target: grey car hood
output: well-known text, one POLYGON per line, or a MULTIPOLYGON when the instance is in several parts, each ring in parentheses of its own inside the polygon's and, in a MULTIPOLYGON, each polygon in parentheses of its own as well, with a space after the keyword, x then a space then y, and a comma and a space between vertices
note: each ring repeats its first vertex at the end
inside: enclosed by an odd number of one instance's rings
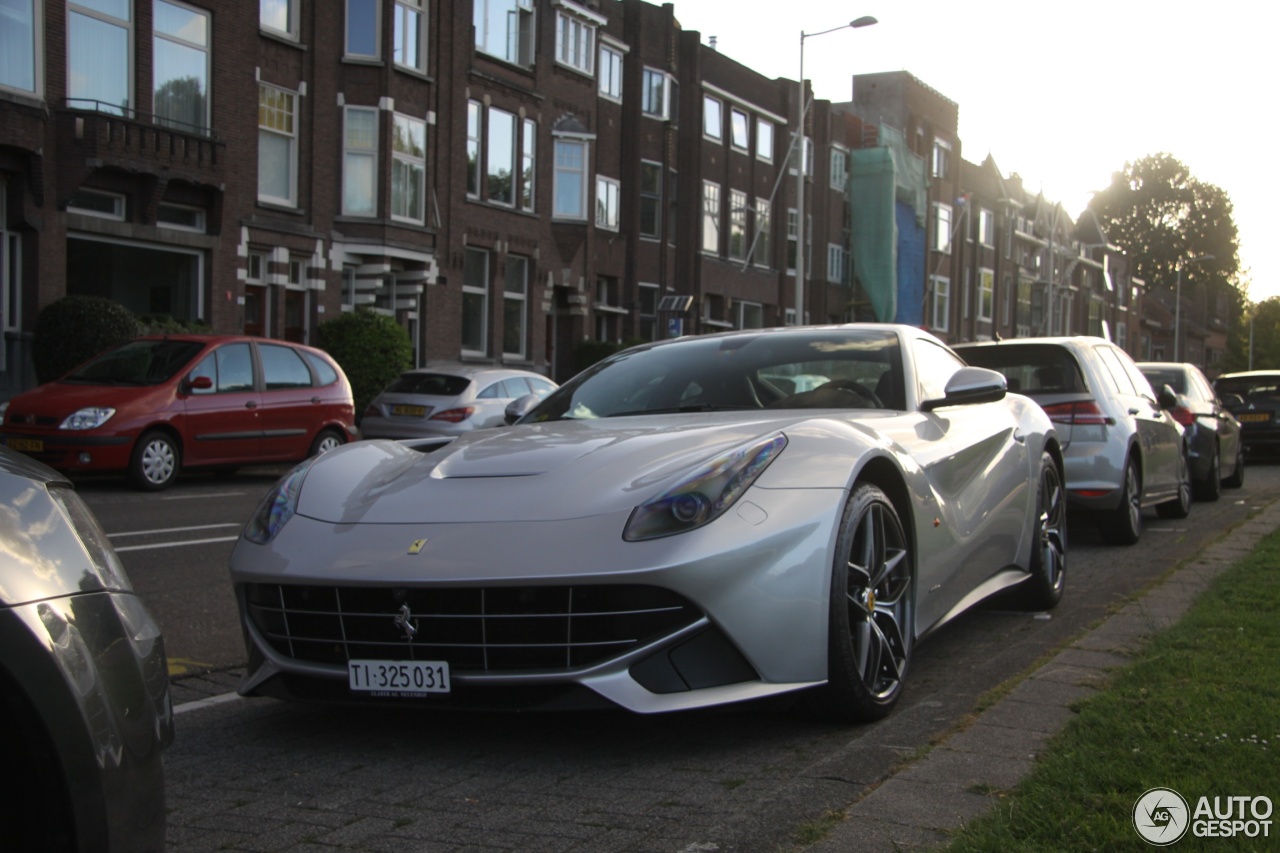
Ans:
POLYGON ((791 411, 785 416, 761 416, 759 412, 637 417, 553 422, 486 431, 466 436, 427 454, 393 441, 361 441, 324 454, 307 472, 297 511, 301 515, 334 524, 535 521, 561 520, 627 511, 673 485, 714 457, 750 441, 814 419, 815 413, 791 411))

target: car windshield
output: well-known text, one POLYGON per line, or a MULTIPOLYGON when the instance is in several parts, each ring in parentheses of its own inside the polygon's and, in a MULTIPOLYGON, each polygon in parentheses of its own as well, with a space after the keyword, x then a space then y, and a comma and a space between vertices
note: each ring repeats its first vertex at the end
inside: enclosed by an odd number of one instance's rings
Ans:
POLYGON ((959 354, 970 365, 996 370, 1005 375, 1009 392, 1034 395, 1039 394, 1070 393, 1087 391, 1076 360, 1066 348, 1050 344, 998 344, 1000 345, 965 347, 960 349, 959 354))
POLYGON ((706 411, 805 408, 904 408, 901 355, 897 335, 881 330, 837 329, 831 330, 690 338, 671 343, 633 348, 606 359, 564 385, 524 418, 524 422, 706 411))
POLYGON ((1185 374, 1181 370, 1175 369, 1153 368, 1142 368, 1141 372, 1146 376, 1153 388, 1157 389, 1166 384, 1170 386, 1175 393, 1182 394, 1187 394, 1185 374))
POLYGON ((1280 373, 1271 375, 1224 377, 1216 380, 1215 387, 1220 396, 1237 394, 1247 402, 1257 402, 1280 403, 1280 373))
POLYGON ((196 341, 153 340, 136 340, 101 354, 66 376, 63 381, 84 384, 149 386, 166 382, 187 365, 204 349, 204 343, 196 341))
POLYGON ((471 380, 465 377, 447 374, 433 373, 406 373, 397 378, 386 388, 386 392, 427 395, 432 396, 459 396, 471 385, 471 380))

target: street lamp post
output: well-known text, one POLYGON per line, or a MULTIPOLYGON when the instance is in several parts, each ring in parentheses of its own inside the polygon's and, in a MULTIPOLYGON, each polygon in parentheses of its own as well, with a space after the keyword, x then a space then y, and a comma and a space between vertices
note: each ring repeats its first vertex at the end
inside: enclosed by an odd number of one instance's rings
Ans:
POLYGON ((848 28, 859 28, 877 24, 878 20, 871 16, 862 16, 844 25, 815 33, 800 32, 800 69, 798 85, 799 120, 797 134, 797 145, 799 149, 796 197, 798 220, 797 226, 796 289, 795 301, 796 325, 804 325, 804 304, 806 245, 807 240, 805 208, 805 179, 807 151, 804 132, 807 109, 804 76, 804 42, 806 38, 825 34, 848 28))
POLYGON ((1174 363, 1181 362, 1180 348, 1181 326, 1180 318, 1181 310, 1181 274, 1183 265, 1202 261, 1215 259, 1214 254, 1205 254, 1188 259, 1184 262, 1180 261, 1175 264, 1176 272, 1175 305, 1175 340, 1174 363))

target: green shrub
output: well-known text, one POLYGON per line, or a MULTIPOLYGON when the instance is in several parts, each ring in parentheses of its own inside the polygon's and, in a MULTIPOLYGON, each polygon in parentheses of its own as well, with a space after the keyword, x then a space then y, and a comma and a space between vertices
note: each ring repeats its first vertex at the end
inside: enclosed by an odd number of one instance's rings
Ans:
POLYGON ((146 314, 138 316, 138 320, 144 329, 144 334, 154 334, 158 335, 171 334, 212 334, 213 330, 207 323, 199 322, 186 322, 180 321, 167 314, 158 315, 146 314))
POLYGON ((49 304, 38 314, 34 328, 32 358, 38 382, 45 383, 58 378, 90 358, 109 348, 137 337, 142 333, 142 327, 132 313, 119 303, 100 297, 68 295, 49 304))
POLYGON ((357 419, 361 419, 368 403, 388 384, 412 364, 412 345, 404 328, 390 317, 367 310, 342 313, 334 319, 321 323, 317 331, 317 344, 334 358, 346 374, 352 386, 357 419))

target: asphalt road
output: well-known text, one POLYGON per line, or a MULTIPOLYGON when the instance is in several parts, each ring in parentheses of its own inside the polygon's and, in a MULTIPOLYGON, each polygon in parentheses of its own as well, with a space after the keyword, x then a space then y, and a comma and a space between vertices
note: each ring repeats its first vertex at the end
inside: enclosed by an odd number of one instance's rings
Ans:
POLYGON ((868 726, 838 727, 811 721, 786 701, 678 715, 643 717, 618 712, 544 715, 458 715, 319 708, 230 697, 243 655, 226 569, 231 540, 277 472, 251 473, 220 480, 191 478, 161 495, 143 495, 107 482, 81 485, 116 546, 136 587, 161 624, 174 665, 178 736, 167 756, 170 847, 175 850, 312 850, 727 851, 775 851, 788 848, 828 810, 843 808, 938 737, 964 723, 986 692, 1014 678, 1236 524, 1280 496, 1280 465, 1250 465, 1243 490, 1225 491, 1219 503, 1195 505, 1188 520, 1166 522, 1150 511, 1141 544, 1127 549, 1102 545, 1086 519, 1072 517, 1066 596, 1052 615, 1005 611, 994 604, 965 615, 918 646, 901 703, 888 719, 868 726))

